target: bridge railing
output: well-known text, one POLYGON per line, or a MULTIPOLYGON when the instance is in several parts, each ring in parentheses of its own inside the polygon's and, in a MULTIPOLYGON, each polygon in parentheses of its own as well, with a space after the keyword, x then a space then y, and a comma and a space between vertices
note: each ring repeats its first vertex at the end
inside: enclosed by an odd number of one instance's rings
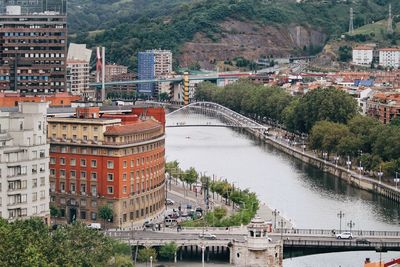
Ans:
POLYGON ((400 248, 400 242, 379 242, 375 241, 371 242, 365 242, 363 243, 352 240, 348 240, 344 241, 340 240, 325 241, 311 240, 283 240, 284 247, 291 247, 289 246, 298 247, 353 247, 366 248, 370 247, 371 249, 382 248, 400 248))
MULTIPOLYGON (((324 229, 276 229, 275 228, 274 233, 281 233, 291 235, 309 235, 332 236, 341 232, 337 229, 330 230, 324 229)), ((384 237, 400 237, 400 231, 384 231, 362 230, 351 230, 352 234, 357 237, 358 236, 363 236, 384 237)), ((342 232, 351 232, 348 230, 342 230, 342 232)))

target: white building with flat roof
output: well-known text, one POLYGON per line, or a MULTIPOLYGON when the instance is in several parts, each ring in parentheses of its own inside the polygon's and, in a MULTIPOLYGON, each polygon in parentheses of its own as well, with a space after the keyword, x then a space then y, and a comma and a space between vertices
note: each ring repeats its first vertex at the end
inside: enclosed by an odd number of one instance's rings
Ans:
POLYGON ((90 62, 92 50, 86 48, 86 44, 77 44, 71 43, 69 47, 67 61, 67 84, 68 90, 71 94, 75 95, 79 95, 85 98, 91 99, 95 97, 95 93, 94 89, 89 89, 90 66, 90 62))
POLYGON ((355 47, 352 52, 352 62, 354 65, 358 65, 371 66, 371 65, 373 61, 373 54, 374 48, 370 46, 357 46, 359 47, 355 47))
POLYGON ((400 49, 398 48, 384 48, 379 50, 379 65, 383 67, 388 67, 399 68, 400 66, 400 49))
POLYGON ((19 104, 19 108, 18 112, 0 112, 0 217, 10 220, 20 219, 32 217, 42 217, 46 223, 50 223, 50 215, 49 206, 50 200, 49 187, 49 145, 47 144, 46 131, 47 126, 46 119, 48 103, 39 103, 25 102, 19 104))

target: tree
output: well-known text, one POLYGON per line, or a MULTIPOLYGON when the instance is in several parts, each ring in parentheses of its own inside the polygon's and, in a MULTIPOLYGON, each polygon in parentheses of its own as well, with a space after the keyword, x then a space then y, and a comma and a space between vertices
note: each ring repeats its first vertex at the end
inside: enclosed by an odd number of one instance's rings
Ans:
POLYGON ((60 210, 56 207, 54 205, 50 205, 50 216, 55 219, 55 223, 57 223, 57 216, 58 218, 60 214, 60 210))
POLYGON ((348 62, 351 58, 352 56, 351 51, 352 53, 352 48, 349 46, 340 46, 339 49, 339 60, 343 62, 348 62))
POLYGON ((164 258, 166 258, 171 261, 172 260, 173 260, 177 251, 177 246, 175 242, 170 242, 172 243, 168 243, 162 246, 161 247, 159 251, 159 255, 164 258))
POLYGON ((144 249, 140 249, 138 253, 138 258, 136 259, 140 262, 148 262, 150 261, 150 257, 152 257, 153 262, 156 262, 157 258, 157 254, 155 249, 153 248, 142 248, 144 249))
POLYGON ((193 183, 197 182, 198 178, 198 174, 194 168, 192 167, 189 168, 189 169, 185 171, 184 176, 184 181, 188 184, 190 185, 190 190, 193 183))
POLYGON ((113 218, 113 212, 112 208, 108 205, 106 205, 99 208, 98 213, 99 218, 103 220, 104 222, 105 225, 106 223, 107 222, 112 222, 113 218))
POLYGON ((347 126, 343 124, 335 123, 327 121, 321 121, 317 122, 311 130, 309 138, 310 146, 313 149, 318 149, 329 153, 333 152, 337 152, 338 150, 337 148, 341 140, 349 135, 349 130, 347 126))

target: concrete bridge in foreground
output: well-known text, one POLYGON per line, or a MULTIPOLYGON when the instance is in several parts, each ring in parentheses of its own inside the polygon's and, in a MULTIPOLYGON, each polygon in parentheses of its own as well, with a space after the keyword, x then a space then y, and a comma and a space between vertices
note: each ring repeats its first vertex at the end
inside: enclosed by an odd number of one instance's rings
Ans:
MULTIPOLYGON (((273 232, 268 234, 271 243, 283 245, 284 258, 294 257, 315 254, 334 252, 355 251, 361 251, 363 250, 383 252, 390 251, 400 251, 400 231, 364 231, 360 230, 352 231, 354 238, 349 240, 340 239, 336 239, 331 230, 319 229, 277 229, 273 232)), ((246 228, 235 227, 233 228, 210 228, 206 229, 200 228, 188 228, 178 232, 174 229, 167 229, 160 231, 110 231, 106 233, 111 237, 126 242, 136 246, 151 247, 158 247, 171 242, 175 242, 178 248, 189 250, 205 248, 209 251, 214 251, 217 249, 220 251, 227 251, 236 243, 245 243, 248 237, 246 228), (215 234, 216 240, 202 239, 198 236, 204 232, 215 234)), ((334 231, 339 234, 339 229, 334 231)))

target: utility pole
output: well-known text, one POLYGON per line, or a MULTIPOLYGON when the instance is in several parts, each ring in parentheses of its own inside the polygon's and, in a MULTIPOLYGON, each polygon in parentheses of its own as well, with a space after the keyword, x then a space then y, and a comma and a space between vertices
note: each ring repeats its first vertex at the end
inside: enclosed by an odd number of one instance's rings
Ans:
POLYGON ((336 215, 339 217, 340 221, 340 229, 339 230, 341 234, 342 229, 341 231, 342 222, 342 218, 346 215, 341 211, 336 215))
POLYGON ((389 34, 393 34, 393 24, 392 9, 391 4, 389 4, 389 13, 388 18, 387 33, 389 34))
POLYGON ((349 32, 351 35, 354 31, 353 19, 354 20, 353 8, 350 8, 350 17, 349 28, 349 32))

